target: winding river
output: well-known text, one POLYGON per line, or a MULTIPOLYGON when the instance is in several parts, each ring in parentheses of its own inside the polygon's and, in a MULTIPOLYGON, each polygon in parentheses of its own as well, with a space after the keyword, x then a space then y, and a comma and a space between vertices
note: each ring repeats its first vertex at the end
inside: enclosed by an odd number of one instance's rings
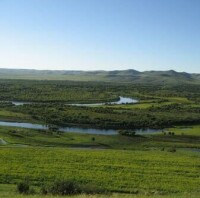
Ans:
POLYGON ((110 102, 104 103, 106 102, 102 103, 98 103, 84 104, 79 104, 75 103, 73 104, 69 104, 67 105, 80 106, 94 106, 109 105, 113 105, 128 104, 133 104, 138 103, 138 100, 131 98, 119 96, 119 100, 114 102, 110 102))
MULTIPOLYGON (((105 135, 118 135, 118 130, 114 129, 98 129, 92 128, 74 127, 61 127, 60 126, 59 131, 64 132, 68 132, 81 133, 88 134, 105 135)), ((27 123, 17 122, 12 122, 0 121, 0 126, 5 126, 16 127, 25 128, 34 129, 47 130, 48 128, 48 126, 40 124, 27 123)), ((135 133, 138 134, 149 134, 159 132, 162 130, 154 129, 137 129, 133 131, 137 132, 135 133)))
MULTIPOLYGON (((105 104, 112 105, 128 104, 133 104, 138 103, 138 100, 136 99, 125 97, 119 96, 119 100, 118 101, 103 103, 98 103, 84 104, 76 103, 68 104, 66 105, 79 106, 94 106, 107 105, 105 104)), ((35 102, 31 102, 15 101, 11 101, 13 105, 14 104, 16 106, 18 106, 26 104, 31 104, 35 102)))
MULTIPOLYGON (((61 127, 57 130, 64 132, 68 132, 81 133, 90 134, 109 135, 116 135, 118 134, 118 130, 114 129, 97 129, 93 128, 75 127, 61 127)), ((16 127, 33 129, 46 130, 48 129, 48 126, 40 124, 27 123, 21 122, 10 122, 0 121, 0 126, 5 126, 16 127)), ((108 105, 112 105, 129 104, 133 104, 138 103, 138 100, 131 98, 119 96, 119 100, 114 102, 104 103, 83 104, 78 104, 76 103, 72 104, 68 104, 66 105, 81 106, 91 106, 108 105)), ((137 134, 149 134, 159 132, 162 130, 152 129, 138 129, 134 130, 136 133, 137 134)), ((17 106, 27 104, 31 104, 31 102, 12 101, 12 105, 13 104, 17 106)))

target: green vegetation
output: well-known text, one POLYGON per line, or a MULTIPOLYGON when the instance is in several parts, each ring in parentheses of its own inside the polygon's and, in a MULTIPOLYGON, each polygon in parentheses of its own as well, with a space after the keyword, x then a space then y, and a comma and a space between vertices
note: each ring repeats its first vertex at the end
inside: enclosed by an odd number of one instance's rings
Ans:
POLYGON ((160 128, 169 127, 175 125, 199 124, 200 120, 200 105, 199 101, 200 95, 200 86, 197 84, 178 84, 174 85, 138 84, 132 84, 128 83, 122 84, 117 84, 101 82, 82 82, 60 81, 6 80, 0 80, 0 97, 2 101, 0 105, 0 119, 5 120, 10 120, 36 122, 47 124, 52 124, 61 126, 70 125, 84 125, 103 128, 131 129, 140 128, 160 128), (136 104, 110 105, 89 107, 73 106, 65 105, 68 103, 90 103, 105 102, 117 100, 119 96, 135 97, 140 99, 140 103, 136 104), (21 106, 15 106, 5 101, 21 101, 36 102, 21 106))
POLYGON ((29 115, 22 113, 15 112, 3 109, 1 109, 0 112, 0 120, 15 121, 27 121, 25 122, 31 121, 29 122, 34 122, 33 118, 29 115))
POLYGON ((91 83, 84 82, 58 81, 49 81, 15 80, 0 80, 0 94, 1 92, 0 100, 5 101, 21 101, 44 102, 66 102, 71 103, 75 102, 80 103, 89 103, 94 102, 92 103, 100 102, 104 101, 104 102, 112 100, 117 100, 119 96, 113 96, 111 92, 113 85, 110 85, 108 91, 104 85, 106 84, 101 83, 89 82, 91 83))
POLYGON ((197 132, 194 136, 188 133, 194 131, 199 131, 200 126, 192 126, 185 135, 178 133, 178 128, 181 132, 182 129, 176 127, 177 134, 171 135, 161 133, 153 135, 128 137, 126 136, 112 136, 94 135, 70 133, 61 133, 46 131, 42 131, 9 127, 0 127, 0 136, 7 144, 2 145, 0 151, 1 158, 0 179, 1 183, 14 184, 22 181, 27 178, 32 186, 35 186, 35 190, 39 194, 38 188, 49 182, 62 178, 69 180, 73 180, 83 185, 92 184, 110 192, 146 194, 154 194, 189 193, 198 193, 199 179, 199 173, 200 153, 192 150, 200 147, 200 140, 197 132), (76 149, 67 149, 63 147, 73 147, 76 149), (172 151, 174 147, 176 152, 172 151))
POLYGON ((12 80, 4 78, 0 80, 0 120, 46 124, 50 126, 49 130, 26 129, 13 127, 0 127, 0 197, 48 197, 55 195, 73 194, 82 193, 72 197, 76 198, 89 197, 93 198, 118 197, 146 197, 150 195, 154 197, 198 197, 200 183, 199 179, 200 175, 200 95, 199 76, 171 71, 165 72, 140 73, 132 71, 95 72, 93 77, 89 79, 90 73, 80 73, 76 75, 71 73, 65 73, 57 71, 57 73, 44 71, 46 79, 54 79, 54 81, 46 80, 32 80, 41 79, 42 75, 35 71, 35 75, 31 74, 26 77, 30 80, 18 79, 23 77, 22 73, 27 71, 19 71, 12 80), (69 132, 65 133, 58 131, 59 126, 84 126, 92 128, 114 128, 121 132, 117 135, 99 135, 81 134, 69 132), (130 104, 94 106, 69 106, 70 103, 89 103, 109 102, 117 100, 119 96, 130 97, 140 99, 138 104, 130 104), (138 128, 156 128, 161 129, 159 133, 140 135, 133 133, 138 128), (11 101, 24 101, 32 103, 19 106, 15 106, 11 101), (57 79, 71 79, 80 81, 60 81, 57 79), (73 193, 66 193, 69 189, 73 189, 73 193), (149 79, 148 84, 144 83, 145 79, 149 79), (126 80, 120 83, 122 77, 126 80), (89 192, 96 195, 88 195, 89 192))
POLYGON ((53 181, 57 178, 63 178, 72 179, 84 184, 91 183, 113 192, 131 192, 140 191, 141 193, 144 191, 157 191, 164 194, 169 193, 192 192, 197 192, 199 184, 199 153, 181 152, 181 151, 174 153, 159 151, 141 151, 109 150, 71 150, 60 148, 37 148, 4 148, 0 150, 1 156, 1 163, 0 174, 2 183, 13 183, 18 182, 27 176, 32 184, 39 185, 48 181, 53 181))
POLYGON ((27 115, 33 119, 33 123, 35 120, 48 124, 52 124, 60 126, 73 125, 85 125, 94 128, 94 127, 105 128, 127 129, 144 128, 160 128, 169 127, 175 125, 181 125, 198 124, 200 120, 200 107, 194 107, 190 104, 178 104, 164 105, 156 107, 152 107, 143 109, 120 108, 114 105, 111 107, 89 107, 69 106, 61 104, 34 104, 30 105, 25 105, 21 106, 9 107, 4 108, 4 110, 9 111, 20 113, 27 115))
MULTIPOLYGON (((152 193, 147 193, 146 195, 134 194, 110 193, 112 194, 100 195, 92 195, 84 194, 71 196, 69 197, 74 198, 123 198, 147 198, 151 197, 158 198, 189 198, 187 197, 194 198, 198 198, 200 194, 196 193, 188 193, 172 195, 152 195, 152 193)), ((15 185, 7 185, 3 184, 2 186, 0 183, 0 193, 1 197, 8 198, 14 197, 17 198, 53 198, 56 196, 49 195, 41 195, 37 194, 31 195, 25 195, 17 194, 15 185)), ((57 196, 55 197, 58 198, 65 198, 70 196, 58 196, 57 196)))
MULTIPOLYGON (((142 150, 153 150, 155 149, 160 150, 163 148, 169 148, 173 147, 180 148, 200 148, 200 126, 194 126, 190 129, 188 129, 187 133, 184 134, 182 133, 183 129, 174 128, 166 131, 176 131, 174 135, 169 135, 168 132, 158 133, 158 134, 142 136, 134 135, 133 137, 120 135, 112 135, 114 136, 101 135, 81 134, 75 133, 63 133, 50 131, 25 129, 12 127, 0 127, 0 138, 5 141, 7 146, 11 147, 22 146, 34 146, 63 147, 88 148, 107 149, 105 148, 114 149, 142 150)), ((5 144, 1 145, 5 146, 5 144)))

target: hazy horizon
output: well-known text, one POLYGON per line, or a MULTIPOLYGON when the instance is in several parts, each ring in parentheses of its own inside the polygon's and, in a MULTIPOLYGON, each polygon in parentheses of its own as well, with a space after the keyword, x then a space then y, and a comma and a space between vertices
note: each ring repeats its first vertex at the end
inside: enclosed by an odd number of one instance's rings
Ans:
POLYGON ((2 0, 0 3, 0 52, 1 56, 0 61, 0 68, 17 69, 60 70, 81 70, 86 71, 103 70, 107 71, 132 69, 140 71, 148 71, 153 70, 157 71, 174 70, 179 72, 200 73, 200 62, 199 58, 200 50, 200 41, 199 37, 200 31, 199 21, 200 15, 200 1, 196 0, 171 0, 167 1, 155 0, 150 1, 146 0, 59 0, 28 0, 2 0))
POLYGON ((107 70, 103 69, 91 70, 93 69, 88 70, 74 69, 45 69, 39 68, 41 69, 29 68, 17 68, 19 67, 14 68, 16 67, 12 68, 0 67, 0 69, 4 69, 17 70, 29 70, 44 71, 81 71, 86 72, 101 71, 118 71, 133 70, 141 72, 156 71, 173 71, 181 73, 182 72, 190 73, 199 74, 199 72, 193 72, 181 71, 174 69, 154 70, 153 69, 147 70, 140 70, 131 68, 123 69, 113 69, 107 70))

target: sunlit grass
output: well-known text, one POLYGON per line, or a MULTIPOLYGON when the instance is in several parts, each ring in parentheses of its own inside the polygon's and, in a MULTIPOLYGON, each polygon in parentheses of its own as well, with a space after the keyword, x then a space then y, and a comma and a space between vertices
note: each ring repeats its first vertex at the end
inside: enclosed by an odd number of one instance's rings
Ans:
POLYGON ((191 135, 200 136, 200 125, 194 125, 192 126, 184 126, 173 128, 171 128, 167 131, 171 131, 173 132, 177 135, 191 135))
POLYGON ((19 181, 26 177, 28 177, 32 183, 37 184, 41 183, 43 181, 53 181, 57 178, 74 179, 82 183, 94 183, 94 184, 110 191, 123 192, 135 192, 136 189, 140 192, 148 192, 155 191, 169 193, 193 192, 197 191, 200 184, 199 177, 200 170, 198 166, 200 160, 197 153, 187 152, 178 152, 174 153, 159 151, 135 151, 113 150, 74 150, 58 148, 44 148, 39 147, 35 148, 0 148, 0 165, 0 179, 2 183, 14 183, 19 181))

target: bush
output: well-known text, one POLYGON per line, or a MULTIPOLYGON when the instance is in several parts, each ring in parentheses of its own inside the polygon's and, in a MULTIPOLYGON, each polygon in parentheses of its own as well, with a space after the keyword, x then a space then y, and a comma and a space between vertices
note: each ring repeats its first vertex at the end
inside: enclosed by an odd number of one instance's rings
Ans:
POLYGON ((126 136, 133 137, 137 134, 136 133, 135 131, 127 130, 119 130, 118 133, 123 136, 126 136))
POLYGON ((173 148, 169 148, 168 151, 169 152, 176 152, 176 148, 172 147, 173 148))
POLYGON ((161 147, 161 151, 164 151, 165 150, 164 146, 162 149, 161 147))
POLYGON ((17 186, 17 191, 21 194, 28 194, 29 193, 30 187, 28 183, 29 182, 24 181, 22 182, 20 182, 17 186))
POLYGON ((55 181, 55 182, 48 186, 42 186, 41 191, 41 193, 45 195, 49 194, 58 195, 74 195, 83 193, 86 194, 98 194, 107 193, 106 191, 98 187, 91 184, 85 184, 79 185, 74 181, 62 181, 58 180, 60 181, 55 181))
POLYGON ((47 195, 48 193, 48 189, 44 184, 41 188, 41 192, 43 195, 47 195))
POLYGON ((81 191, 78 185, 73 181, 57 181, 53 183, 50 187, 46 189, 44 187, 43 192, 45 194, 49 193, 48 192, 54 195, 72 195, 80 193, 81 191))
POLYGON ((86 185, 81 186, 81 193, 88 194, 104 194, 108 192, 106 191, 105 190, 98 187, 94 185, 90 184, 86 184, 86 185))

